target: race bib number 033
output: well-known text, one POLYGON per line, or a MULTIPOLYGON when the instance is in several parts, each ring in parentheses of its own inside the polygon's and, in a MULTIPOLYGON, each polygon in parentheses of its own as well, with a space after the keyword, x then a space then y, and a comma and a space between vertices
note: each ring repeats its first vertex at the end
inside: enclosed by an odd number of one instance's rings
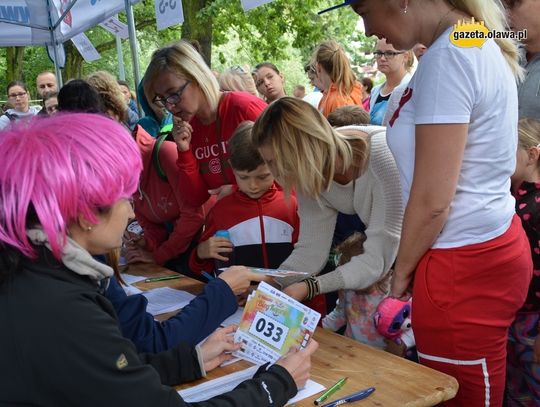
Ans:
POLYGON ((266 315, 258 311, 249 329, 249 333, 255 336, 261 340, 280 350, 281 351, 289 330, 290 329, 286 326, 266 315))

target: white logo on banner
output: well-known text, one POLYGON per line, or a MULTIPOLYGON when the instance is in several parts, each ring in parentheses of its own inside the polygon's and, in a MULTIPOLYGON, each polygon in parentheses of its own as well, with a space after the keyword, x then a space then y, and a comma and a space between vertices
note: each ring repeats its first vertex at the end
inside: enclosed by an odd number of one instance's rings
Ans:
POLYGON ((73 37, 71 40, 79 52, 86 62, 91 62, 99 59, 102 57, 85 34, 81 33, 73 37))
POLYGON ((273 0, 241 0, 241 3, 244 10, 247 11, 257 7, 268 3, 272 1, 273 0))
POLYGON ((120 21, 115 17, 110 17, 110 18, 99 24, 102 28, 123 39, 129 38, 128 26, 120 21))
POLYGON ((182 0, 155 0, 155 5, 157 25, 157 29, 160 30, 167 28, 173 25, 183 23, 184 19, 182 4, 182 0))

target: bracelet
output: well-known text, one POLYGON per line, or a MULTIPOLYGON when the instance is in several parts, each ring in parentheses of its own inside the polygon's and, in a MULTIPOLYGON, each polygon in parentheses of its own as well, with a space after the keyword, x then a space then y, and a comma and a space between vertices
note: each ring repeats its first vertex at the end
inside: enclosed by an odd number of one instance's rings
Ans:
POLYGON ((320 293, 320 288, 318 280, 314 277, 312 276, 303 281, 306 283, 308 289, 308 293, 306 297, 305 296, 304 301, 309 301, 320 293))

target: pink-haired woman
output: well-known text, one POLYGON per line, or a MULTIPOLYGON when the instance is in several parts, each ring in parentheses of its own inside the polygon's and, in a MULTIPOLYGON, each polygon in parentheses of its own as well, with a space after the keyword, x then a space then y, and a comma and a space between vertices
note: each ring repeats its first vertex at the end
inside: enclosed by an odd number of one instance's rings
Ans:
MULTIPOLYGON (((175 389, 166 386, 197 379, 227 359, 226 352, 237 348, 230 337, 231 329, 226 328, 214 334, 200 347, 195 348, 182 344, 163 353, 138 355, 133 344, 122 336, 113 306, 101 293, 114 270, 92 258, 119 247, 129 218, 134 216, 130 198, 136 189, 142 165, 139 151, 134 140, 121 125, 107 118, 89 114, 62 115, 13 126, 8 131, 0 132, 0 284, 0 357, 1 363, 0 405, 64 405, 90 406, 103 405, 128 406, 187 406, 175 389)), ((237 389, 210 400, 213 406, 267 405, 270 398, 280 407, 304 385, 309 375, 310 355, 317 347, 314 341, 306 349, 290 355, 268 369, 262 369, 237 389)))

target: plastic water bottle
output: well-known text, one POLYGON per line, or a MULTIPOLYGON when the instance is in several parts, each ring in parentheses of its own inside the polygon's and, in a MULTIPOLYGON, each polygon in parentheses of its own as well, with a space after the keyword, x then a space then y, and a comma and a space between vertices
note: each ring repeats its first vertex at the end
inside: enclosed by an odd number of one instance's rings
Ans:
MULTIPOLYGON (((235 264, 234 248, 233 246, 233 251, 229 253, 223 252, 225 253, 218 253, 221 255, 228 258, 228 261, 224 261, 216 259, 215 262, 216 274, 221 273, 220 268, 227 268, 235 264)), ((230 234, 228 230, 217 230, 214 236, 219 237, 227 238, 230 242, 230 234)))

